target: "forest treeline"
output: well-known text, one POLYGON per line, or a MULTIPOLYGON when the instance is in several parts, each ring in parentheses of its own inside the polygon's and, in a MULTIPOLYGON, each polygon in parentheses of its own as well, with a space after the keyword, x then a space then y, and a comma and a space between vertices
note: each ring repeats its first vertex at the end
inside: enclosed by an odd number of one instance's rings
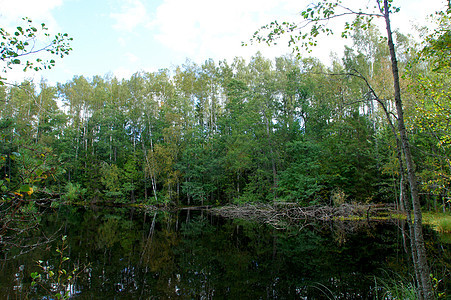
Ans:
MULTIPOLYGON (((351 46, 345 48, 343 57, 334 57, 331 66, 326 66, 315 58, 300 59, 289 55, 270 60, 258 53, 248 61, 237 57, 232 62, 207 60, 201 65, 188 61, 183 65, 154 72, 137 72, 128 79, 119 80, 111 75, 90 77, 76 76, 70 81, 51 86, 44 81, 36 85, 29 81, 13 86, 0 86, 1 190, 14 190, 26 197, 44 198, 50 197, 67 201, 192 205, 284 201, 306 205, 351 202, 380 203, 398 203, 400 176, 394 127, 390 124, 396 123, 390 60, 386 42, 375 28, 354 31, 351 46)), ((432 45, 427 52, 410 37, 397 33, 396 38, 406 122, 419 181, 422 204, 435 209, 449 208, 451 131, 449 120, 451 109, 450 93, 449 54, 441 58, 432 45)))

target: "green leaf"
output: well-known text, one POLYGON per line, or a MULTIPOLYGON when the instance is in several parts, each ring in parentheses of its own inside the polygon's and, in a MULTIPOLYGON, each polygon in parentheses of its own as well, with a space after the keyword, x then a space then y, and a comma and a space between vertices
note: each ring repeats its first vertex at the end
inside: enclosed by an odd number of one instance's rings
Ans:
POLYGON ((31 191, 31 187, 28 185, 21 185, 19 189, 19 192, 26 192, 24 193, 31 191))

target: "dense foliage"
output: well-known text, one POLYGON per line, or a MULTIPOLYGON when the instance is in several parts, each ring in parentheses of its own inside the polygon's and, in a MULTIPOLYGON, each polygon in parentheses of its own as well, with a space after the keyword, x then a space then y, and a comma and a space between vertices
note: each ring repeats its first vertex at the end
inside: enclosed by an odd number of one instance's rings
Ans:
MULTIPOLYGON (((24 82, 17 86, 2 86, 0 91, 1 169, 0 185, 3 191, 16 191, 26 197, 42 198, 51 196, 68 201, 203 205, 208 204, 259 201, 286 201, 304 204, 338 204, 344 202, 397 202, 399 181, 399 168, 396 156, 396 142, 389 123, 394 122, 391 89, 389 53, 377 30, 372 27, 353 32, 353 46, 346 49, 343 58, 334 60, 332 67, 327 67, 315 58, 280 57, 272 61, 257 53, 249 62, 237 57, 232 62, 207 60, 202 66, 188 61, 184 65, 155 72, 138 72, 128 79, 120 80, 110 76, 87 78, 77 75, 71 81, 54 86, 24 82)), ((447 121, 450 79, 445 62, 437 72, 435 52, 419 51, 408 37, 398 34, 397 40, 406 108, 406 114, 421 181, 423 203, 439 208, 449 207, 450 162, 450 129, 447 121)), ((436 49, 444 36, 436 33, 427 36, 428 49, 436 49)))

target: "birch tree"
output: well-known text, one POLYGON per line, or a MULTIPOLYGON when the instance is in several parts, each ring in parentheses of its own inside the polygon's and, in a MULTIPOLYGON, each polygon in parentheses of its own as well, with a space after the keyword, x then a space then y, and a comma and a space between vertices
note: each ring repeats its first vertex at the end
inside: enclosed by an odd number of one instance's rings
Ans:
POLYGON ((355 9, 339 0, 325 0, 316 3, 301 12, 301 23, 275 21, 260 28, 254 35, 253 40, 273 44, 282 36, 289 36, 288 43, 300 57, 301 49, 312 50, 318 43, 320 35, 330 35, 335 34, 329 21, 339 18, 347 19, 340 35, 345 38, 356 28, 366 29, 374 19, 382 20, 386 30, 385 37, 389 51, 393 84, 392 92, 396 110, 398 136, 406 168, 407 177, 410 189, 411 204, 413 209, 414 219, 413 228, 414 236, 410 237, 414 240, 415 249, 413 257, 415 267, 420 299, 433 299, 433 295, 422 230, 422 216, 418 192, 418 184, 408 136, 405 123, 398 62, 390 17, 400 9, 393 5, 394 0, 377 0, 371 1, 372 7, 367 7, 355 9))

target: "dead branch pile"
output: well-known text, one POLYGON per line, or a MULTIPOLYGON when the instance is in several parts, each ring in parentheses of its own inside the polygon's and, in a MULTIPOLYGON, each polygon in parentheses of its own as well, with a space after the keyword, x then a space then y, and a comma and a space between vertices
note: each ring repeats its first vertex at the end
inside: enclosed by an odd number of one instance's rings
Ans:
POLYGON ((391 214, 400 212, 395 211, 393 205, 385 204, 343 204, 339 206, 314 206, 302 207, 294 203, 276 203, 272 205, 264 204, 230 205, 218 208, 209 209, 210 212, 228 218, 238 218, 271 224, 276 227, 284 227, 290 224, 297 224, 307 221, 322 221, 345 220, 374 220, 383 217, 387 218, 391 214))

